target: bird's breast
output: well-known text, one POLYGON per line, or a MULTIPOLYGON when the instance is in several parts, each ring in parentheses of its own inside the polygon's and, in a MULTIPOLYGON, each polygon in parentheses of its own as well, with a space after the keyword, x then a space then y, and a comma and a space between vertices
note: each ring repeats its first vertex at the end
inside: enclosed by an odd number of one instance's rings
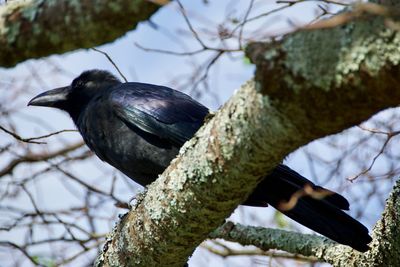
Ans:
POLYGON ((180 149, 171 145, 162 147, 152 140, 153 137, 145 133, 138 132, 129 127, 112 112, 105 109, 96 109, 96 112, 89 111, 84 114, 77 125, 84 140, 90 149, 102 160, 108 163, 121 171, 126 175, 137 182, 142 185, 147 185, 156 179, 164 170, 176 155, 180 149))

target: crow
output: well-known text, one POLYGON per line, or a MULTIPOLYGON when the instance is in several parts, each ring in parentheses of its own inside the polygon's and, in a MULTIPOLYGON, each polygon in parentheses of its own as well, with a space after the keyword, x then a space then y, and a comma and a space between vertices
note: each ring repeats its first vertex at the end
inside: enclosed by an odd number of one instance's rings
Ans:
MULTIPOLYGON (((209 112, 207 108, 186 94, 164 86, 134 82, 123 83, 111 73, 101 70, 89 70, 74 79, 70 85, 44 92, 33 98, 27 105, 57 108, 68 112, 88 147, 102 160, 108 163, 144 187, 155 180, 166 168, 184 143, 189 140, 202 125, 209 112)), ((331 239, 362 252, 369 250, 368 243, 372 240, 366 227, 343 211, 349 209, 349 202, 341 195, 318 186, 283 164, 281 164, 264 177, 243 205, 261 207, 270 205, 301 224, 331 239), (317 199, 311 195, 300 196, 291 208, 282 208, 282 203, 287 203, 298 192, 306 189, 324 193, 325 197, 317 199)))

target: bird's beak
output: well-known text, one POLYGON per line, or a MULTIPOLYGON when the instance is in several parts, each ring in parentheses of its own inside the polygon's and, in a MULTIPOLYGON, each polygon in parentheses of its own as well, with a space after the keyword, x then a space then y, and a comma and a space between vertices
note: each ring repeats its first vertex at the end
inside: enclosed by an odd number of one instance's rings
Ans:
POLYGON ((28 106, 38 106, 53 107, 57 107, 64 102, 67 101, 71 88, 70 86, 65 86, 67 87, 62 87, 50 90, 40 94, 35 97, 29 101, 28 106))

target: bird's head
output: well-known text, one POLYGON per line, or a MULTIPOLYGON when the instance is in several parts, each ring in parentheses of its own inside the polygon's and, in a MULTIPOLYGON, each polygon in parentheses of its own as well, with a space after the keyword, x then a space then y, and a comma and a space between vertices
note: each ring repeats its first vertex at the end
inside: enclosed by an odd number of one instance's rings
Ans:
POLYGON ((42 93, 31 99, 28 105, 35 106, 53 107, 67 111, 71 116, 75 115, 81 111, 91 99, 100 94, 104 91, 120 83, 121 83, 114 75, 107 71, 99 70, 90 70, 84 72, 72 81, 71 85, 50 90, 42 93))

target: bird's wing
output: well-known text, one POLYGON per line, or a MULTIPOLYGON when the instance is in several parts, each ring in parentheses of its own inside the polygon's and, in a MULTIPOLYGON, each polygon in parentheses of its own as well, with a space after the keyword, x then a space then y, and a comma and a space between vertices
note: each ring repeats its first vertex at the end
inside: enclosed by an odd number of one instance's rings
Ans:
POLYGON ((181 145, 192 137, 196 131, 200 128, 204 121, 205 116, 209 113, 207 108, 185 94, 167 87, 141 83, 125 83, 116 87, 110 95, 111 104, 113 109, 120 118, 130 125, 138 128, 141 130, 163 139, 166 139, 178 145, 181 145))

